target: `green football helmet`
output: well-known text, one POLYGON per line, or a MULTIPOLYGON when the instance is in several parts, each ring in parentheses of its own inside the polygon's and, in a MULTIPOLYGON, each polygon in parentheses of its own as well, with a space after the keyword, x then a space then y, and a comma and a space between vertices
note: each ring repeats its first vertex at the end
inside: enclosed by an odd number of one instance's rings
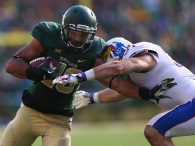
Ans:
POLYGON ((63 16, 62 21, 62 29, 61 33, 62 39, 66 47, 70 50, 76 52, 84 52, 88 50, 90 46, 94 39, 95 33, 97 29, 97 24, 96 17, 92 10, 84 6, 78 5, 77 5, 68 9, 63 16))

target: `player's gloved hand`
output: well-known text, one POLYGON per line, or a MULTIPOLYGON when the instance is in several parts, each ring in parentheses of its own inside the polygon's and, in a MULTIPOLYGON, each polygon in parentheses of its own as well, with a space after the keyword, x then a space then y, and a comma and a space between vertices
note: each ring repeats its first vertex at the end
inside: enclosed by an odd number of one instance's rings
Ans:
POLYGON ((151 91, 151 95, 157 98, 159 98, 164 95, 167 91, 168 90, 174 86, 178 84, 176 83, 170 83, 175 79, 173 78, 168 78, 161 81, 161 82, 154 87, 151 91))
POLYGON ((43 77, 42 80, 51 80, 55 79, 58 72, 58 68, 59 69, 61 65, 60 63, 57 67, 51 68, 43 68, 41 69, 45 71, 43 72, 45 72, 43 77))
POLYGON ((51 58, 49 58, 42 69, 42 70, 46 71, 44 75, 42 80, 51 80, 55 79, 59 69, 61 65, 62 64, 58 64, 56 67, 52 68, 51 68, 49 64, 50 64, 51 60, 51 58))
POLYGON ((65 85, 69 83, 73 83, 78 84, 82 82, 82 78, 81 74, 67 74, 62 76, 61 76, 54 79, 52 83, 54 84, 59 83, 65 85))
POLYGON ((58 64, 58 66, 53 68, 52 69, 49 65, 51 61, 51 59, 48 59, 43 68, 39 69, 41 68, 37 68, 35 67, 29 66, 26 71, 27 77, 27 78, 36 81, 34 82, 35 84, 43 80, 51 80, 55 79, 56 76, 61 65, 62 64, 58 64))
POLYGON ((150 99, 155 99, 158 103, 159 99, 164 98, 163 96, 167 91, 168 90, 174 86, 178 84, 176 83, 170 83, 175 79, 173 78, 168 78, 163 80, 155 86, 152 90, 150 90, 144 87, 140 87, 138 92, 140 97, 143 99, 147 100, 150 99))
POLYGON ((77 91, 76 94, 73 105, 74 105, 75 109, 79 109, 83 107, 88 106, 88 104, 92 103, 91 98, 91 94, 87 92, 83 91, 77 91))

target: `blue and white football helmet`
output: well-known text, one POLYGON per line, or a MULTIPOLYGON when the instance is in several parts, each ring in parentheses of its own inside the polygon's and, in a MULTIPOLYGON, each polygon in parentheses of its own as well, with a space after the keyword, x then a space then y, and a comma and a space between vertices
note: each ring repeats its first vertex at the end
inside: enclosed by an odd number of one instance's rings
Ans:
POLYGON ((123 56, 124 53, 133 46, 133 44, 127 40, 121 37, 115 37, 117 38, 110 39, 110 40, 106 42, 106 46, 103 53, 102 58, 105 61, 103 62, 117 61, 122 60, 123 56))

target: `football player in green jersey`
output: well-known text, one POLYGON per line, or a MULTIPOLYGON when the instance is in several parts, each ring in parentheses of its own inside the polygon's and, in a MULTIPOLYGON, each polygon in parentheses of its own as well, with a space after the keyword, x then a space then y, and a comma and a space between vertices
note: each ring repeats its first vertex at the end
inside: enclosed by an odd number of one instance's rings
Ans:
POLYGON ((105 46, 105 41, 101 38, 94 35, 97 29, 97 24, 96 17, 92 10, 84 6, 77 5, 68 9, 63 16, 62 21, 62 25, 54 22, 38 22, 32 32, 32 36, 34 37, 28 45, 20 49, 9 61, 6 67, 6 71, 16 77, 23 79, 28 79, 33 81, 29 88, 23 91, 21 108, 19 109, 15 118, 8 125, 0 141, 0 145, 5 146, 30 146, 38 136, 42 136, 43 140, 43 146, 71 146, 71 141, 70 134, 73 114, 73 102, 75 94, 79 87, 79 85, 73 84, 69 84, 67 87, 60 84, 53 85, 52 82, 53 77, 71 73, 79 73, 87 70, 97 65, 102 61, 100 57, 105 46), (30 66, 29 62, 34 59, 43 56, 48 56, 56 59, 60 62, 60 66, 49 72, 44 68, 38 68, 30 66))
MULTIPOLYGON (((33 81, 28 89, 25 89, 23 93, 21 107, 18 111, 15 118, 8 125, 0 141, 0 145, 5 146, 30 146, 38 136, 41 136, 43 141, 43 146, 70 146, 71 142, 70 133, 73 114, 73 102, 76 92, 80 88, 78 84, 71 84, 64 86, 61 84, 52 84, 52 80, 55 77, 62 76, 65 74, 74 74, 83 72, 103 63, 101 55, 105 46, 105 41, 101 38, 94 35, 97 29, 97 23, 95 15, 90 9, 84 6, 77 5, 68 9, 63 16, 62 25, 54 22, 38 22, 32 32, 32 36, 34 37, 28 45, 22 48, 11 58, 6 67, 6 71, 16 77, 23 79, 28 79, 33 81), (52 70, 52 68, 38 68, 30 66, 29 62, 34 59, 43 56, 48 56, 57 59, 61 65, 52 70)), ((139 87, 130 82, 123 84, 131 90, 138 91, 139 87)), ((111 79, 108 79, 101 82, 108 86, 111 79)), ((139 96, 137 91, 134 96, 139 96)), ((123 89, 123 86, 118 87, 123 89)))

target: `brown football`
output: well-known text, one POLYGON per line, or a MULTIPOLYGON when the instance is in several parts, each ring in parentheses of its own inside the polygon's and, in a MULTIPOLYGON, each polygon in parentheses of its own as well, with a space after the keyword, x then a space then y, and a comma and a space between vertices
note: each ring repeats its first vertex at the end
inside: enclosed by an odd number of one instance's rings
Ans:
POLYGON ((49 62, 49 66, 46 66, 52 68, 56 67, 59 63, 59 61, 53 58, 49 57, 38 57, 40 58, 36 58, 29 62, 30 65, 34 67, 41 68, 43 68, 45 65, 48 60, 49 62), (49 61, 50 60, 52 61, 49 61))

